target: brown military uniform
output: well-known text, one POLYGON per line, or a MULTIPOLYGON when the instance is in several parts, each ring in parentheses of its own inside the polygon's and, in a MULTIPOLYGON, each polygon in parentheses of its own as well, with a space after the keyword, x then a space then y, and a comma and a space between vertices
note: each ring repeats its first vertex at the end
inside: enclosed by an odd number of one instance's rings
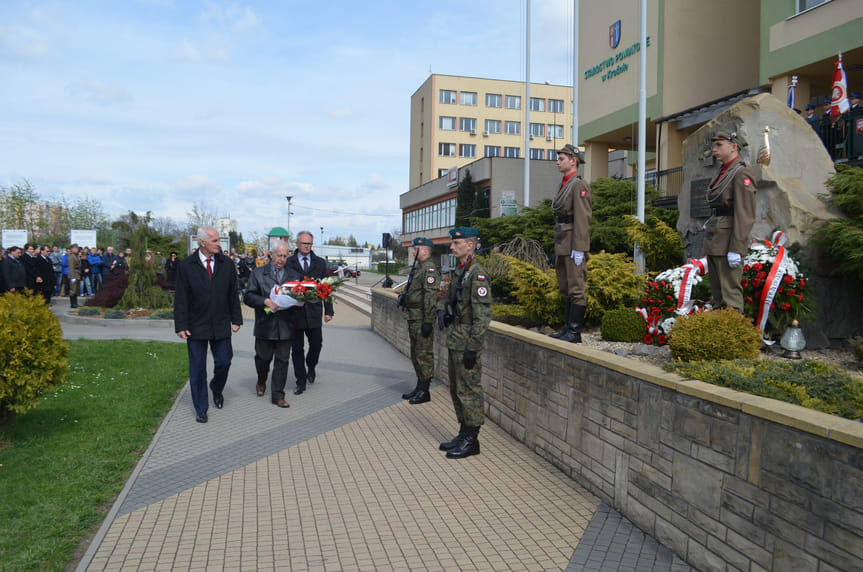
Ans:
POLYGON ((576 172, 563 182, 552 202, 552 206, 555 219, 554 235, 556 262, 556 271, 560 294, 572 304, 586 305, 586 288, 588 252, 590 248, 590 222, 592 215, 592 203, 590 187, 576 172), (573 250, 585 252, 585 261, 579 266, 575 265, 570 255, 573 250))
POLYGON ((704 250, 708 260, 708 272, 712 294, 716 305, 732 307, 742 312, 744 304, 742 287, 740 281, 742 277, 743 263, 732 269, 728 264, 727 253, 732 252, 745 256, 748 250, 751 230, 755 220, 756 209, 755 194, 757 189, 753 172, 741 159, 737 158, 719 175, 713 180, 707 190, 707 198, 712 215, 705 226, 706 233, 704 245, 704 250))

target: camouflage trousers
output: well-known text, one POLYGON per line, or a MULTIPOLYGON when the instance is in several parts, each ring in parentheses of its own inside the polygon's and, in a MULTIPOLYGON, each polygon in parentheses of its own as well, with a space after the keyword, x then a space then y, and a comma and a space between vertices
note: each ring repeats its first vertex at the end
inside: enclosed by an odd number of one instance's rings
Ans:
POLYGON ((419 381, 426 382, 430 381, 433 377, 434 373, 434 332, 426 338, 422 337, 421 328, 422 320, 408 320, 408 326, 410 341, 410 353, 413 366, 419 381))
POLYGON ((481 361, 481 352, 478 352, 476 364, 470 371, 464 367, 463 359, 464 351, 460 350, 448 349, 448 365, 450 392, 452 398, 457 420, 468 427, 480 427, 484 422, 484 395, 481 380, 482 366, 481 361))

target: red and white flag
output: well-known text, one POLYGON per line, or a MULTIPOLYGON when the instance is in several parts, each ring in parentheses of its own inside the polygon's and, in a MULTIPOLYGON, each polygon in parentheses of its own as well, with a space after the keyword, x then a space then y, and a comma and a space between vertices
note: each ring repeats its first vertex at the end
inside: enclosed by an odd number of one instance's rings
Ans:
POLYGON ((829 116, 835 117, 845 112, 849 111, 850 107, 847 95, 847 86, 846 75, 842 63, 842 55, 840 51, 834 70, 831 103, 829 110, 829 116))

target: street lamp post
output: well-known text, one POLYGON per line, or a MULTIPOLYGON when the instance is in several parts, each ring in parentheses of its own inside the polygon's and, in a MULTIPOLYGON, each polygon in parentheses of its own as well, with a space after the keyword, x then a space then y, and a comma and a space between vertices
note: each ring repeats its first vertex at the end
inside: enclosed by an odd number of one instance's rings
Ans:
POLYGON ((320 227, 321 237, 321 244, 323 247, 324 241, 324 227, 322 226, 320 227))
POLYGON ((288 238, 290 241, 292 237, 290 228, 290 224, 291 206, 292 196, 288 195, 286 198, 288 202, 287 223, 288 238))

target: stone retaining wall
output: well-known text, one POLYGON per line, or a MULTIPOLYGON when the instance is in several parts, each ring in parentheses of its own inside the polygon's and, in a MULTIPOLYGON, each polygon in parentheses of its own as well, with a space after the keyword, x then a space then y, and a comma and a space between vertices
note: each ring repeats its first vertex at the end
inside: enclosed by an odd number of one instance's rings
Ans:
MULTIPOLYGON (((713 571, 816 571, 863 570, 863 424, 666 373, 657 367, 493 322, 482 355, 487 417, 620 512, 696 568, 713 571)), ((391 291, 375 289, 372 301, 372 329, 403 352, 409 351, 406 323, 391 291)), ((436 331, 436 377, 447 383, 447 358, 440 334, 436 331)))

